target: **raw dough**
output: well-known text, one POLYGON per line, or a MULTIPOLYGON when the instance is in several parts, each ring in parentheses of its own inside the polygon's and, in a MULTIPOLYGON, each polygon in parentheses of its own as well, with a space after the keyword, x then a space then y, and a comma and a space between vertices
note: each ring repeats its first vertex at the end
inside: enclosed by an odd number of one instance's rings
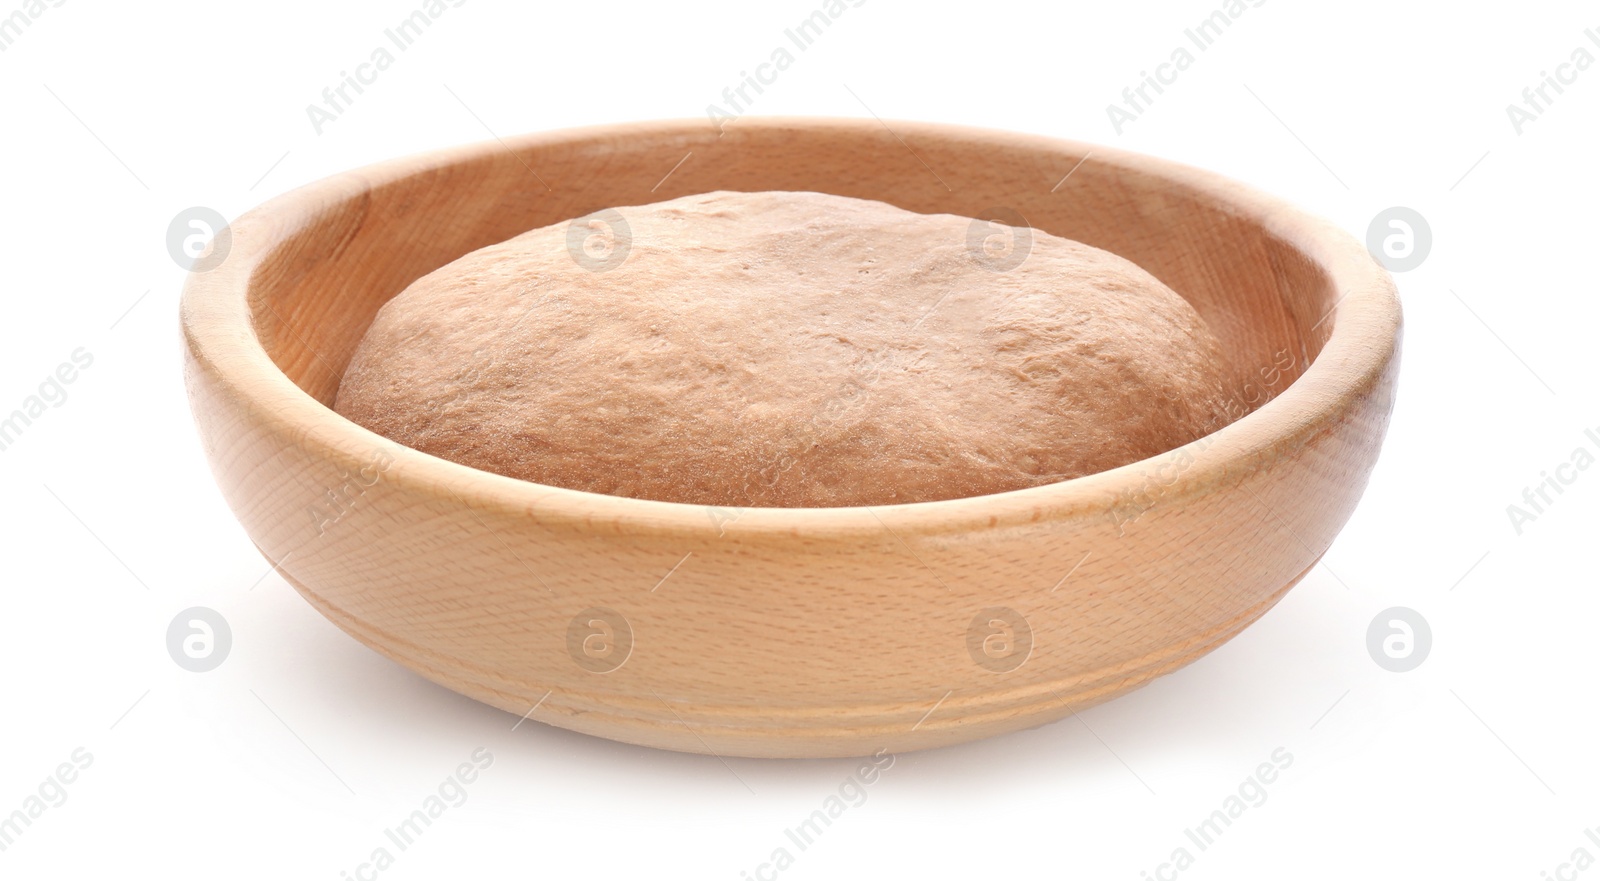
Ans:
POLYGON ((1020 232, 953 215, 920 215, 878 202, 805 192, 714 192, 618 210, 628 229, 599 218, 559 223, 468 254, 413 283, 381 309, 352 358, 335 400, 338 413, 414 449, 485 470, 554 486, 639 498, 725 506, 830 507, 931 501, 1013 490, 1098 472, 1172 450, 1227 422, 1225 366, 1217 340, 1188 303, 1141 268, 1111 253, 1035 230, 1020 232), (984 249, 984 240, 1023 247, 1020 266, 984 249))

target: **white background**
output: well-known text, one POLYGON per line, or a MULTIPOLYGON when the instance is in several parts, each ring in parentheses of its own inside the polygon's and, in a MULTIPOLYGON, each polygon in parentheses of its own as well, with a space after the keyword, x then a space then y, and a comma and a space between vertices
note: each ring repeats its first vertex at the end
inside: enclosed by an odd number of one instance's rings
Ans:
MULTIPOLYGON (((1195 854, 1188 878, 1596 878, 1600 868, 1560 869, 1600 823, 1595 630, 1600 467, 1588 470, 1519 535, 1505 509, 1600 430, 1595 283, 1600 66, 1588 70, 1518 135, 1504 108, 1584 44, 1600 13, 1579 3, 1474 8, 1382 2, 1253 6, 1139 118, 1116 133, 1105 108, 1180 45, 1217 2, 934 5, 872 0, 848 10, 761 98, 752 112, 944 121, 1103 142, 1216 170, 1288 198, 1362 236, 1379 210, 1409 205, 1430 221, 1435 245, 1421 267, 1398 277, 1407 320, 1399 401, 1382 458, 1360 507, 1321 565, 1258 624, 1202 661, 1076 719, 961 747, 904 755, 780 877, 1152 877, 1179 845, 1195 854), (1391 605, 1416 609, 1433 627, 1432 654, 1411 673, 1380 670, 1365 648, 1368 622, 1391 605), (1280 746, 1294 763, 1203 853, 1183 837, 1280 746)), ((5 254, 0 326, 0 410, 9 413, 79 346, 95 361, 0 458, 4 606, 0 614, 0 815, 16 810, 80 746, 94 761, 0 856, 0 878, 98 877, 148 865, 167 877, 344 878, 477 747, 495 757, 468 793, 378 877, 750 877, 856 765, 850 761, 721 760, 637 748, 526 723, 435 686, 370 652, 323 620, 266 566, 222 502, 200 454, 181 381, 176 305, 184 274, 165 251, 166 226, 181 209, 204 204, 231 218, 296 185, 386 158, 512 133, 648 118, 696 117, 772 52, 817 3, 497 4, 475 0, 451 9, 320 136, 305 112, 419 3, 119 4, 72 1, 46 10, 0 57, 0 236, 5 254), (165 650, 167 622, 191 605, 214 607, 233 625, 233 654, 210 674, 182 671, 165 650)))

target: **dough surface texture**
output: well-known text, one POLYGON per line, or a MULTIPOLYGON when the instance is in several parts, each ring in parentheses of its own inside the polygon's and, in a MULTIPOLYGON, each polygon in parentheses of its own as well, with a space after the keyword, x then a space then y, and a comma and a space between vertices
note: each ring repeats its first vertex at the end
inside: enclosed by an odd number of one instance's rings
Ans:
POLYGON ((627 231, 598 218, 558 223, 473 252, 415 281, 380 310, 351 360, 335 399, 338 413, 398 443, 472 467, 548 485, 637 498, 734 507, 835 507, 932 501, 1014 490, 1098 472, 1163 453, 1220 428, 1228 420, 1226 367, 1218 341, 1189 303, 1139 267, 1111 253, 1036 230, 1018 230, 952 215, 920 215, 878 202, 805 192, 712 192, 600 214, 625 219, 627 231))

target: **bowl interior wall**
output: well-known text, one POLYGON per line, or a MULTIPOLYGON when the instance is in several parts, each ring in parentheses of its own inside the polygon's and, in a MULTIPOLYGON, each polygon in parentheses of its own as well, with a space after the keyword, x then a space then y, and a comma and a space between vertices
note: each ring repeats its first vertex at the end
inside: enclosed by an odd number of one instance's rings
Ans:
POLYGON ((808 190, 885 201, 910 211, 987 217, 998 207, 1020 213, 1031 226, 1120 254, 1145 268, 1190 301, 1219 335, 1227 352, 1240 414, 1262 405, 1303 372, 1328 338, 1333 321, 1322 321, 1338 299, 1330 281, 1314 260, 1215 195, 1092 154, 1078 167, 1086 147, 979 132, 953 133, 896 124, 896 134, 877 123, 819 125, 742 120, 720 136, 711 124, 659 124, 524 138, 501 146, 457 152, 454 160, 397 176, 380 169, 345 175, 313 219, 285 233, 251 276, 250 305, 255 329, 271 359, 304 391, 330 407, 343 371, 378 309, 413 280, 471 251, 526 231, 607 208, 643 204, 709 190, 808 190))

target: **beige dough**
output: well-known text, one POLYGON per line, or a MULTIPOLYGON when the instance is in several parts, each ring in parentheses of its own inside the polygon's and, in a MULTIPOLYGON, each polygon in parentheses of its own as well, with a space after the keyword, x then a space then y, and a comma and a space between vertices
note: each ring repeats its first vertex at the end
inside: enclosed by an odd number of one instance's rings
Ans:
POLYGON ((365 427, 415 449, 484 470, 555 486, 638 498, 726 506, 825 507, 932 501, 1013 490, 1097 472, 1169 451, 1222 426, 1227 415, 1225 369, 1217 340, 1188 303, 1141 268, 1110 253, 1036 230, 1021 235, 955 215, 918 215, 883 203, 807 192, 714 192, 618 210, 632 238, 593 219, 572 240, 588 248, 569 252, 569 222, 558 223, 469 254, 416 281, 382 308, 354 355, 336 397, 335 410, 365 427), (1025 248, 1021 264, 1006 269, 1006 240, 1025 248))

